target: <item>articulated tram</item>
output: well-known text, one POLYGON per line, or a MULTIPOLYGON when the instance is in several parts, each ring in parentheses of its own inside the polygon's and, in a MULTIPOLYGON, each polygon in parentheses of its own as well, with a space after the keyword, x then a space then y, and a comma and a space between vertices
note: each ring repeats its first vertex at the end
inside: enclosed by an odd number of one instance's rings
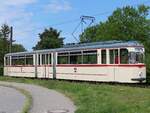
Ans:
POLYGON ((126 42, 122 41, 104 41, 106 42, 101 42, 89 43, 81 44, 67 45, 62 48, 42 50, 32 51, 34 52, 28 52, 10 53, 5 55, 4 60, 4 76, 21 77, 28 77, 56 79, 74 80, 87 81, 113 82, 126 83, 137 83, 146 82, 146 68, 144 62, 144 46, 139 43, 135 41, 130 41, 126 42))

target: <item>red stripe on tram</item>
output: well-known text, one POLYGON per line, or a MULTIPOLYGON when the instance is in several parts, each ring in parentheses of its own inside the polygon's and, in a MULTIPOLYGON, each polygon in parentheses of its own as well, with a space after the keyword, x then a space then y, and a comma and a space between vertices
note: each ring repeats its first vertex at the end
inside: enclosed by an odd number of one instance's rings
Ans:
MULTIPOLYGON (((113 64, 115 65, 111 64, 59 64, 55 66, 58 67, 138 67, 141 68, 146 66, 143 64, 113 64)), ((15 65, 11 66, 5 66, 8 67, 36 67, 33 65, 23 65, 25 66, 19 65, 15 65)), ((36 65, 39 67, 52 67, 52 65, 36 65)))
POLYGON ((60 67, 138 67, 141 68, 146 66, 143 64, 113 64, 115 65, 111 64, 60 64, 55 66, 60 67))

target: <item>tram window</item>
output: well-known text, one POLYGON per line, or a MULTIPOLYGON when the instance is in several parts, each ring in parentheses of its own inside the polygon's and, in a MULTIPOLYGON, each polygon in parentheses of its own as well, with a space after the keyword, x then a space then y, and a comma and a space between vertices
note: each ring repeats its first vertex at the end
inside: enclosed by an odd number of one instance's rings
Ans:
POLYGON ((42 65, 47 64, 51 64, 51 54, 42 54, 42 65))
POLYGON ((25 58, 26 57, 22 56, 18 58, 20 59, 17 60, 18 62, 17 61, 18 65, 25 65, 25 58))
POLYGON ((26 65, 33 65, 33 55, 27 55, 26 58, 26 65))
POLYGON ((136 62, 136 53, 134 52, 130 52, 129 55, 129 64, 135 64, 136 62))
POLYGON ((47 63, 44 61, 46 60, 45 55, 46 54, 42 54, 42 65, 47 63))
POLYGON ((40 62, 41 61, 40 57, 41 55, 39 53, 38 58, 38 65, 41 65, 40 62))
POLYGON ((12 59, 12 65, 16 65, 17 59, 12 59))
POLYGON ((69 64, 69 53, 58 53, 58 64, 69 64))
POLYGON ((129 55, 129 63, 132 64, 140 63, 144 63, 144 60, 143 53, 137 52, 130 52, 129 55))
POLYGON ((45 54, 45 64, 48 64, 48 54, 45 54))
POLYGON ((118 53, 118 49, 113 50, 115 51, 115 55, 113 56, 115 56, 114 63, 116 64, 120 63, 120 57, 118 53))
POLYGON ((12 56, 12 60, 11 58, 12 62, 12 65, 16 65, 17 59, 17 57, 16 56, 12 56))
POLYGON ((48 59, 47 57, 48 61, 48 64, 51 64, 51 54, 52 53, 48 54, 48 59))
POLYGON ((144 57, 143 53, 137 52, 136 55, 136 62, 139 63, 144 63, 144 57))
POLYGON ((71 52, 70 55, 70 64, 82 64, 82 56, 81 52, 71 52))
POLYGON ((110 64, 114 64, 114 50, 110 50, 109 52, 110 58, 110 64))
POLYGON ((123 64, 128 64, 128 50, 126 49, 120 49, 120 63, 123 64))
POLYGON ((83 64, 97 64, 97 51, 95 50, 91 51, 83 51, 83 64))
POLYGON ((103 64, 106 64, 106 50, 102 50, 101 53, 101 61, 102 59, 101 63, 103 64))
POLYGON ((5 60, 6 66, 8 66, 10 65, 10 57, 6 57, 6 62, 5 60))
POLYGON ((25 57, 23 56, 12 56, 12 65, 25 65, 25 57))
POLYGON ((68 56, 58 56, 58 64, 68 64, 68 56))
POLYGON ((109 50, 109 54, 110 56, 109 55, 110 59, 110 64, 118 64, 119 62, 118 49, 112 49, 114 50, 109 50))

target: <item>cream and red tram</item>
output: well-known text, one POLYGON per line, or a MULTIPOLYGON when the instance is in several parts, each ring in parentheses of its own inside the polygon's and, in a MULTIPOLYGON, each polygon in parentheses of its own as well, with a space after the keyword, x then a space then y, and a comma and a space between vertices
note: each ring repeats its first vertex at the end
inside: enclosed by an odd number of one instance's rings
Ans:
POLYGON ((135 41, 130 41, 126 42, 120 41, 107 41, 105 42, 101 42, 81 44, 77 44, 73 45, 65 46, 62 48, 55 49, 41 50, 31 52, 11 53, 5 55, 4 60, 4 76, 25 77, 47 78, 54 79, 78 80, 89 81, 93 81, 112 82, 129 83, 133 83, 146 82, 146 68, 144 62, 144 46, 135 41))

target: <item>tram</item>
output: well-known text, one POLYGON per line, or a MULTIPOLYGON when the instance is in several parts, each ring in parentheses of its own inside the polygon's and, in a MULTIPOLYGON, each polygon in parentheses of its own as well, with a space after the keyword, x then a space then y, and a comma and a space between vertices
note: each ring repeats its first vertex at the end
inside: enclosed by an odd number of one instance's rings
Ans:
POLYGON ((42 50, 39 50, 31 52, 27 52, 9 53, 5 55, 4 60, 4 76, 19 77, 42 78, 53 79, 77 80, 84 81, 110 82, 129 83, 142 83, 146 82, 146 67, 144 63, 144 46, 136 41, 106 41, 102 42, 87 43, 81 44, 67 45, 62 48, 42 50))

